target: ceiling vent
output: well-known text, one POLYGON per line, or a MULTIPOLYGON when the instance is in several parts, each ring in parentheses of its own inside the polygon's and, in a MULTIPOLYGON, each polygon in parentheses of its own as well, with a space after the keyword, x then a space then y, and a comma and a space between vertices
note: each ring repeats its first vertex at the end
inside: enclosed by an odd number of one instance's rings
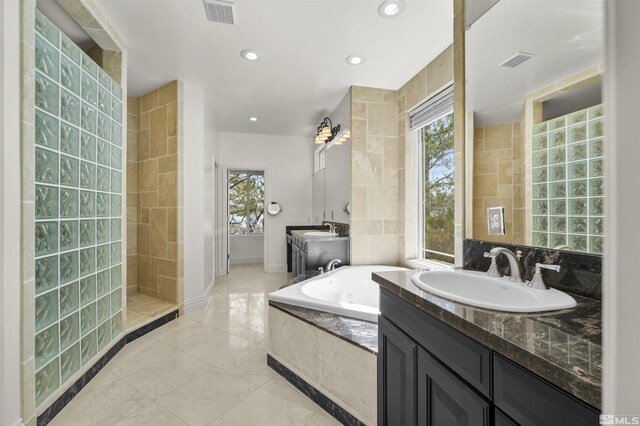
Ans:
POLYGON ((237 23, 236 12, 236 6, 233 2, 218 0, 203 0, 208 21, 214 22, 234 25, 237 23))
POLYGON ((523 52, 517 52, 516 54, 508 58, 499 65, 506 67, 513 68, 519 65, 537 55, 534 54, 523 52))

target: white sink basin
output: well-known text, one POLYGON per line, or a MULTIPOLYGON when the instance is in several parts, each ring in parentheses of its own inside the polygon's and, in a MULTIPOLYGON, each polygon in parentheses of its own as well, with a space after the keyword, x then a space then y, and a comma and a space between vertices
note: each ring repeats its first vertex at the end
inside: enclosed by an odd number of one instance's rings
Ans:
POLYGON ((303 233, 305 236, 314 237, 333 237, 339 235, 336 233, 334 233, 322 231, 311 231, 303 233))
POLYGON ((457 271, 434 271, 418 272, 412 276, 412 282, 419 288, 427 292, 452 300, 478 307, 501 311, 525 313, 550 311, 575 307, 577 302, 569 295, 555 289, 541 290, 529 288, 523 283, 512 283, 508 277, 498 278, 487 277, 484 272, 455 270, 457 271))

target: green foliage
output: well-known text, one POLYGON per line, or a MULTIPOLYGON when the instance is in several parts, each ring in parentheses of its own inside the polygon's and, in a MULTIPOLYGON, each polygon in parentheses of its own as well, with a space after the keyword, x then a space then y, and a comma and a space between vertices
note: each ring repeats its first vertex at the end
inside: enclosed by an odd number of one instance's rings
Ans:
POLYGON ((264 176, 260 175, 243 173, 230 173, 228 181, 229 191, 229 232, 233 234, 263 232, 264 207, 264 176))

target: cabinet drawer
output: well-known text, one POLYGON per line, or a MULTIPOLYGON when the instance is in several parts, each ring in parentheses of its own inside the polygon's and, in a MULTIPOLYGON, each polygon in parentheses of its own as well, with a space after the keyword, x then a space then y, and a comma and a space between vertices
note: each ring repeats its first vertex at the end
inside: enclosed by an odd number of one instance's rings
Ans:
POLYGON ((380 302, 380 313, 387 318, 433 355, 484 395, 490 398, 491 392, 491 351, 478 343, 396 296, 381 287, 380 302))
POLYGON ((599 414, 596 410, 550 384, 500 355, 494 354, 494 404, 514 420, 523 426, 562 425, 599 425, 599 414))

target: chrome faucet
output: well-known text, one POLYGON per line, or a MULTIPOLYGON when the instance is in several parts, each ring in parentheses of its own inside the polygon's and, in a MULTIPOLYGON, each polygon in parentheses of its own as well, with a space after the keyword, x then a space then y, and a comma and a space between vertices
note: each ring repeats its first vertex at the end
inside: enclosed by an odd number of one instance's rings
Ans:
POLYGON ((343 262, 339 259, 331 259, 327 264, 325 268, 325 271, 328 272, 334 270, 337 264, 341 264, 343 262))
POLYGON ((331 234, 335 234, 335 225, 334 225, 330 223, 326 223, 322 226, 327 226, 329 227, 329 231, 331 234))
POLYGON ((528 287, 536 289, 544 290, 549 288, 545 282, 543 277, 541 273, 541 269, 545 269, 552 270, 558 272, 561 270, 561 266, 559 265, 546 264, 536 263, 535 274, 532 279, 527 285, 528 287))
POLYGON ((502 277, 497 268, 496 259, 498 255, 503 254, 506 256, 509 261, 511 272, 510 281, 519 283, 523 282, 522 275, 522 271, 519 259, 520 259, 522 252, 518 250, 515 254, 510 250, 503 247, 495 247, 487 253, 483 253, 485 257, 491 257, 491 266, 487 272, 487 276, 494 277, 502 277))

